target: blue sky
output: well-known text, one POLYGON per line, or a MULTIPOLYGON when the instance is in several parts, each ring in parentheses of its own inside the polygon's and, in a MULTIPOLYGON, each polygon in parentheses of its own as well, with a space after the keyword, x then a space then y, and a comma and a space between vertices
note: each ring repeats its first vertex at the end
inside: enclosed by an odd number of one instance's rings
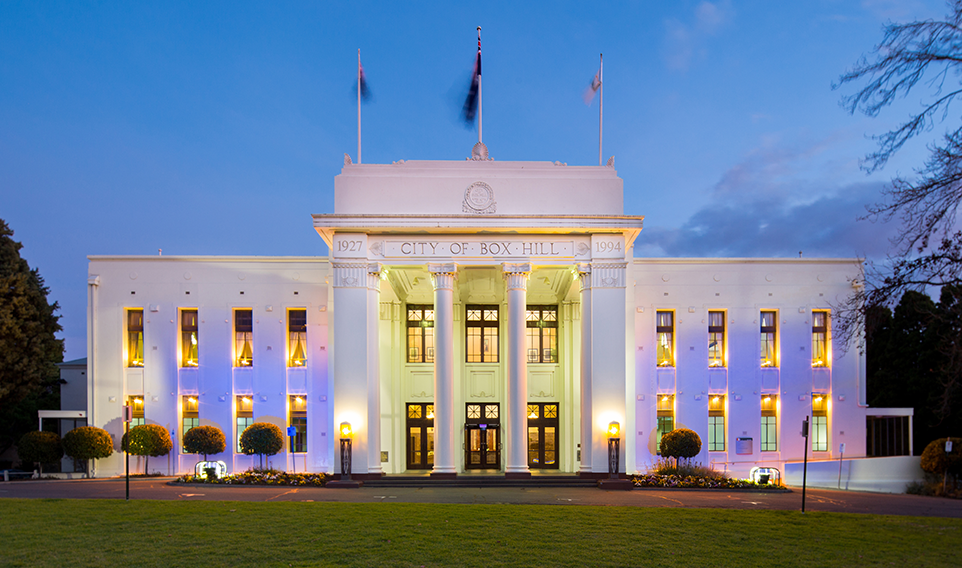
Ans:
POLYGON ((0 2, 0 216, 12 227, 31 266, 39 268, 61 309, 68 359, 85 356, 86 256, 92 254, 185 254, 326 255, 326 249, 312 228, 310 214, 333 211, 333 181, 347 152, 356 158, 356 112, 352 91, 358 47, 374 97, 363 109, 364 163, 387 163, 401 159, 464 160, 477 136, 457 120, 474 58, 477 25, 484 29, 484 140, 495 160, 546 160, 589 165, 597 164, 598 102, 587 108, 580 96, 597 69, 599 52, 605 55, 604 157, 612 156, 625 185, 625 213, 647 216, 635 256, 843 256, 883 257, 893 227, 856 221, 889 178, 922 163, 925 140, 907 146, 883 171, 867 177, 857 162, 874 144, 865 136, 886 131, 918 106, 920 98, 910 97, 876 119, 846 114, 831 83, 880 40, 883 22, 940 17, 946 10, 942 1, 824 0, 794 2, 681 0, 676 2, 156 2, 0 2))

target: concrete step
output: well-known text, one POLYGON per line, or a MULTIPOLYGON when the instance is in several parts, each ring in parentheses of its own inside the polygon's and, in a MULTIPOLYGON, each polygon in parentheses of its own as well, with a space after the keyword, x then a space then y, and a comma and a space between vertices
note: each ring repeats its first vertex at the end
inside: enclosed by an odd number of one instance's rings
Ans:
POLYGON ((481 476, 459 475, 454 479, 438 479, 427 476, 406 476, 388 475, 377 480, 364 480, 364 487, 476 487, 480 488, 487 487, 593 487, 597 486, 597 480, 583 478, 576 476, 546 476, 540 475, 522 479, 507 479, 502 475, 485 475, 481 476))

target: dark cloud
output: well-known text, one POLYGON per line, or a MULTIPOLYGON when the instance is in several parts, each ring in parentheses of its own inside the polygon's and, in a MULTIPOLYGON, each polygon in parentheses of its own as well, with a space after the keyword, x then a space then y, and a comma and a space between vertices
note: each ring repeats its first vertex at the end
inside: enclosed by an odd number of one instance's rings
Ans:
POLYGON ((895 227, 891 224, 857 219, 866 213, 865 204, 876 203, 885 184, 878 182, 848 184, 809 202, 792 203, 782 197, 769 197, 754 191, 745 192, 741 198, 726 190, 724 199, 713 199, 679 228, 650 227, 644 230, 636 243, 636 256, 783 257, 796 257, 801 250, 806 257, 884 257, 895 227))

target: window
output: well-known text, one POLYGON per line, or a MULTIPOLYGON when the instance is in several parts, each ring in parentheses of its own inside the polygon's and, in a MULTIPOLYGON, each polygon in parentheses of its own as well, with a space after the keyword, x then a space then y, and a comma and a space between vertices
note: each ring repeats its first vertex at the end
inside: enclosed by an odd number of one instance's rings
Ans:
POLYGON ((132 309, 127 311, 127 367, 144 367, 143 309, 132 309))
POLYGON ((302 367, 306 365, 307 361, 307 345, 306 341, 307 321, 307 311, 304 309, 292 309, 288 311, 288 338, 289 352, 288 367, 302 367))
POLYGON ((181 367, 198 367, 198 315, 197 310, 181 310, 181 367))
POLYGON ((526 313, 526 337, 527 363, 558 363, 557 347, 558 333, 558 306, 528 306, 526 313))
POLYGON ((470 363, 481 362, 498 362, 499 332, 499 306, 479 305, 466 305, 466 361, 470 363))
POLYGON ((307 452, 307 399, 305 395, 291 395, 289 398, 289 406, 290 410, 289 425, 295 428, 295 433, 291 450, 292 453, 303 453, 307 452))
POLYGON ((708 324, 709 340, 708 348, 709 358, 709 367, 726 367, 725 350, 725 312, 721 311, 710 311, 708 324))
POLYGON ((407 348, 408 352, 407 363, 434 363, 434 312, 433 305, 408 305, 407 310, 407 348))
POLYGON ((657 365, 660 367, 674 367, 675 365, 673 346, 674 332, 673 311, 656 311, 656 318, 657 348, 657 365))
POLYGON ((236 452, 241 454, 240 438, 243 432, 254 422, 253 413, 253 399, 251 395, 244 395, 235 397, 236 413, 236 452))
POLYGON ((250 367, 253 363, 252 342, 253 322, 252 309, 239 309, 234 311, 235 353, 234 367, 250 367))
POLYGON ((828 451, 828 427, 827 416, 828 396, 823 394, 813 393, 812 398, 812 423, 811 427, 812 447, 812 451, 828 451))
POLYGON ((760 451, 778 451, 777 436, 777 395, 762 395, 761 404, 761 420, 760 443, 760 451))
POLYGON ((725 396, 719 395, 710 395, 709 400, 708 439, 708 451, 725 451, 725 396))
POLYGON ((657 446, 656 453, 660 456, 660 444, 663 436, 674 429, 674 395, 660 394, 657 397, 657 421, 656 442, 657 446))
POLYGON ((812 367, 827 367, 829 364, 828 347, 828 336, 829 314, 827 311, 812 311, 812 367))
POLYGON ((777 354, 777 312, 773 311, 762 311, 760 317, 760 363, 762 367, 778 367, 777 354))
POLYGON ((190 429, 199 426, 199 405, 197 395, 182 396, 182 429, 181 431, 182 439, 190 429))
POLYGON ((129 396, 127 399, 127 404, 132 410, 132 418, 130 424, 130 429, 136 426, 145 424, 144 400, 142 396, 129 396))

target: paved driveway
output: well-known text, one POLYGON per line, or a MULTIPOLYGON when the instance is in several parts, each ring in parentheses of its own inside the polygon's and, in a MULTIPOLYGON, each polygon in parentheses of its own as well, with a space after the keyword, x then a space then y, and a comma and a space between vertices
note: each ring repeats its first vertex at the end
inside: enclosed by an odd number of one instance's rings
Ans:
MULTIPOLYGON (((168 485, 169 478, 131 479, 131 499, 177 500, 334 502, 374 503, 385 502, 481 504, 532 504, 745 509, 776 510, 799 510, 801 506, 801 489, 783 493, 641 489, 630 491, 608 491, 592 488, 377 488, 344 489, 269 487, 192 486, 168 485)), ((962 518, 962 501, 929 497, 807 489, 806 511, 888 514, 962 518)), ((0 498, 124 499, 125 479, 110 479, 0 482, 0 498)))

